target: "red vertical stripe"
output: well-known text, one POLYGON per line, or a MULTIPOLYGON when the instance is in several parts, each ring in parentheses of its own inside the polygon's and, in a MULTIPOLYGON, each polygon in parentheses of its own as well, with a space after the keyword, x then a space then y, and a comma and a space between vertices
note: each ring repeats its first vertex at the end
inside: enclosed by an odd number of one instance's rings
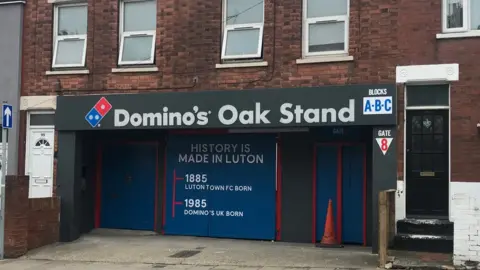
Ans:
POLYGON ((366 246, 367 244, 367 160, 366 147, 367 146, 363 145, 363 245, 366 246))
POLYGON ((175 199, 176 191, 176 179, 177 179, 176 175, 176 171, 174 168, 173 173, 173 185, 172 190, 173 188, 172 195, 172 218, 176 217, 175 216, 175 211, 176 197, 175 199))
POLYGON ((155 165, 155 195, 154 216, 154 231, 157 231, 158 219, 158 211, 159 195, 158 191, 159 185, 159 146, 157 141, 156 148, 156 152, 155 150, 156 155, 155 160, 156 160, 155 165))
POLYGON ((165 234, 164 230, 166 223, 166 206, 167 202, 166 197, 166 191, 167 173, 167 148, 165 144, 164 146, 164 168, 163 187, 163 202, 162 221, 162 234, 165 234))
POLYGON ((282 193, 282 166, 281 157, 282 159, 281 150, 281 141, 280 134, 278 134, 277 147, 277 173, 276 171, 277 179, 277 197, 276 205, 277 203, 276 216, 276 240, 279 241, 281 240, 281 215, 282 193))
POLYGON ((340 145, 337 150, 337 202, 336 215, 337 215, 336 222, 337 240, 340 244, 342 241, 342 188, 342 146, 340 145))
POLYGON ((102 146, 99 142, 99 144, 97 144, 97 152, 96 183, 95 205, 95 228, 100 228, 101 210, 101 193, 102 171, 102 146))
POLYGON ((313 154, 312 159, 313 163, 312 170, 312 196, 313 200, 312 209, 312 217, 313 215, 312 222, 312 243, 316 243, 316 213, 317 209, 316 208, 317 204, 316 193, 317 165, 316 167, 317 155, 317 147, 315 143, 313 146, 313 154))

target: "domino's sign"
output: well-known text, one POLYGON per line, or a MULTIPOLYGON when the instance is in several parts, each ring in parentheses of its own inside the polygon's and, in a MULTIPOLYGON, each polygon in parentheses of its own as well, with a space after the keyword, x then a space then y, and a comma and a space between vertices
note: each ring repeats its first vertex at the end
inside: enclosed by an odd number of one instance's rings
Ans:
POLYGON ((371 85, 345 85, 314 87, 259 89, 227 91, 219 90, 177 91, 165 91, 131 94, 113 94, 70 96, 57 96, 57 110, 55 121, 57 130, 86 130, 97 129, 106 130, 129 129, 178 129, 187 128, 191 129, 210 128, 275 128, 333 126, 394 125, 397 123, 397 90, 395 84, 375 84, 371 85))
POLYGON ((97 102, 90 110, 85 116, 85 120, 92 126, 90 127, 95 127, 100 126, 101 121, 107 114, 112 108, 112 106, 108 100, 104 97, 101 97, 97 102))
POLYGON ((371 115, 392 114, 393 112, 393 96, 386 96, 387 92, 388 94, 387 89, 369 89, 369 96, 363 98, 363 115, 371 115))

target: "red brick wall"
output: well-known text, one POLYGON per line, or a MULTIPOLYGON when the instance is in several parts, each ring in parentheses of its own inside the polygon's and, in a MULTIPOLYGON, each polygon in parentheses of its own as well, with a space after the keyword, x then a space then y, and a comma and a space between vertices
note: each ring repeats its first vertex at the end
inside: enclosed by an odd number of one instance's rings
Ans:
POLYGON ((27 121, 27 112, 25 111, 19 111, 19 123, 18 154, 18 162, 17 175, 21 175, 25 174, 25 163, 26 147, 26 143, 27 121))
POLYGON ((29 210, 28 189, 29 188, 28 177, 22 176, 14 177, 16 176, 6 176, 6 185, 5 189, 6 191, 5 204, 6 209, 5 216, 5 242, 4 246, 5 250, 5 257, 15 258, 24 255, 28 249, 28 214, 29 210))
MULTIPOLYGON (((86 64, 91 74, 79 75, 45 76, 45 72, 50 70, 52 54, 52 5, 44 1, 35 0, 27 2, 25 13, 24 84, 23 95, 42 95, 55 94, 55 84, 59 81, 68 94, 84 93, 195 90, 291 87, 326 85, 395 83, 395 69, 396 65, 451 63, 460 63, 460 81, 452 85, 452 180, 457 181, 478 181, 480 156, 471 154, 480 150, 475 126, 480 117, 475 105, 479 102, 480 69, 475 58, 480 56, 480 39, 437 40, 435 36, 441 29, 441 1, 433 0, 400 1, 368 0, 350 0, 350 54, 355 58, 354 62, 305 64, 297 65, 294 60, 301 58, 302 0, 265 0, 264 59, 270 63, 268 67, 232 69, 215 69, 215 64, 220 63, 221 25, 221 1, 194 0, 186 1, 164 0, 158 2, 158 18, 156 62, 160 72, 137 74, 112 74, 110 70, 116 66, 118 44, 118 1, 102 0, 89 0, 87 56, 86 64), (194 76, 198 78, 198 84, 192 84, 194 76)), ((399 138, 397 144, 399 151, 399 178, 403 178, 403 92, 399 86, 399 138)))
POLYGON ((300 0, 276 1, 276 11, 274 16, 273 0, 266 0, 265 14, 264 47, 265 60, 269 62, 269 67, 215 70, 215 64, 220 63, 221 23, 221 1, 193 0, 180 2, 173 0, 158 1, 158 20, 156 62, 160 72, 145 74, 112 74, 111 69, 116 67, 117 51, 118 6, 117 1, 105 0, 89 0, 89 8, 87 54, 86 64, 91 73, 90 75, 56 76, 46 76, 45 71, 50 70, 52 54, 52 25, 53 7, 46 1, 31 1, 26 4, 27 24, 25 30, 25 80, 24 95, 42 95, 54 93, 54 86, 58 78, 65 89, 89 92, 109 91, 113 92, 134 91, 145 89, 188 89, 195 76, 200 78, 194 90, 207 89, 226 89, 306 86, 332 84, 394 82, 395 63, 398 53, 396 38, 397 12, 395 6, 391 9, 381 0, 371 0, 367 6, 357 0, 352 0, 351 11, 350 52, 355 58, 356 62, 304 65, 296 65, 295 60, 301 58, 301 15, 302 5, 300 0), (276 26, 274 30, 274 17, 276 26))
POLYGON ((58 242, 59 236, 59 217, 60 201, 58 197, 53 197, 51 198, 46 198, 30 199, 29 202, 28 229, 28 250, 34 249, 39 247, 58 242))
POLYGON ((59 216, 60 202, 58 197, 48 198, 28 199, 29 180, 28 176, 7 176, 6 181, 6 207, 5 230, 5 257, 14 258, 22 256, 29 250, 57 242, 59 234, 59 216))
MULTIPOLYGON (((398 22, 400 26, 398 30, 398 40, 401 57, 397 65, 452 63, 458 63, 460 70, 460 80, 451 84, 451 174, 451 181, 471 181, 480 182, 480 154, 480 137, 477 133, 476 124, 480 122, 480 112, 477 107, 480 102, 480 64, 480 37, 457 39, 436 39, 436 34, 441 33, 441 1, 433 0, 418 0, 414 1, 402 1, 399 11, 398 22)), ((403 168, 403 156, 400 154, 402 165, 399 169, 403 168)), ((403 125, 399 132, 403 135, 403 125)), ((399 149, 403 149, 403 143, 399 149)))

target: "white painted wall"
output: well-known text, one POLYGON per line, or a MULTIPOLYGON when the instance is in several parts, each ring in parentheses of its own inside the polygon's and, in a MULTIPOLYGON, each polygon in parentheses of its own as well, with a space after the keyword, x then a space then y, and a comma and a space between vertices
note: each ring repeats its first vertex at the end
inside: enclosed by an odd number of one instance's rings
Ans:
MULTIPOLYGON (((454 224, 454 244, 453 257, 455 265, 462 265, 467 261, 471 261, 480 262, 480 182, 450 182, 450 192, 451 196, 450 201, 450 219, 454 224)), ((400 220, 405 218, 405 197, 403 181, 397 181, 397 186, 395 211, 395 217, 396 221, 400 220)))
POLYGON ((461 265, 468 261, 480 262, 480 183, 476 182, 451 182, 451 210, 451 219, 454 223, 454 265, 461 265))
POLYGON ((396 221, 400 220, 405 219, 406 215, 405 208, 405 202, 404 181, 397 181, 397 187, 395 205, 395 219, 396 221))
POLYGON ((5 174, 8 175, 8 165, 7 167, 8 163, 8 143, 6 143, 6 147, 7 151, 6 156, 7 154, 6 163, 7 164, 3 164, 3 150, 1 148, 1 143, 0 146, 0 160, 1 164, 6 166, 5 174))

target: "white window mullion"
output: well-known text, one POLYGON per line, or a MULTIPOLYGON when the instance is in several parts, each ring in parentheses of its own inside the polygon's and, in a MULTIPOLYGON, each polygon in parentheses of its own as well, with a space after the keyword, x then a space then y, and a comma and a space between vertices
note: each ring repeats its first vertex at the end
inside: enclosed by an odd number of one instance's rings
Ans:
POLYGON ((349 20, 348 16, 345 16, 344 25, 344 53, 348 55, 349 53, 349 20))
POLYGON ((310 18, 306 19, 308 23, 329 22, 344 22, 347 20, 347 16, 329 16, 327 17, 322 17, 310 18))
POLYGON ((118 59, 118 64, 121 65, 122 63, 123 54, 124 50, 124 41, 125 37, 129 37, 124 33, 123 33, 121 34, 120 35, 120 41, 118 59))
POLYGON ((470 30, 470 18, 471 14, 470 7, 471 7, 469 2, 473 0, 462 0, 464 6, 463 11, 463 29, 466 31, 470 30))
POLYGON ((259 31, 260 29, 259 35, 259 39, 257 47, 257 53, 255 57, 258 58, 262 56, 263 40, 264 24, 261 24, 261 26, 259 26, 259 31))

